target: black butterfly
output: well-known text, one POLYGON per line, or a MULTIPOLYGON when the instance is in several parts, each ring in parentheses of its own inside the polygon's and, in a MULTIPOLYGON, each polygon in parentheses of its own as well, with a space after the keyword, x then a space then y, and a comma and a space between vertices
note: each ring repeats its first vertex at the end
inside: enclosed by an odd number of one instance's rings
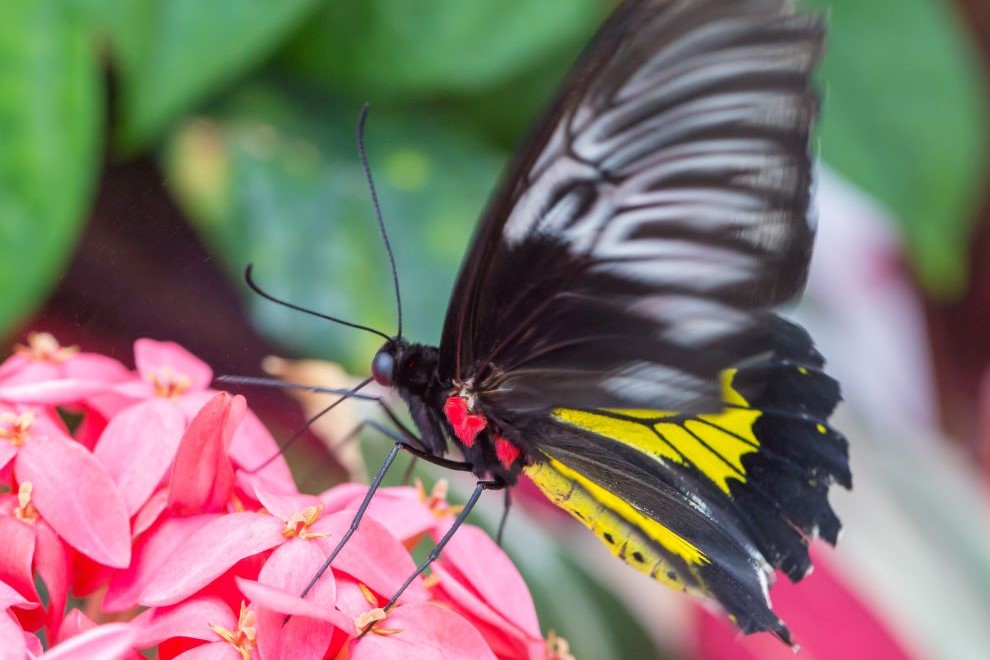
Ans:
POLYGON ((472 471, 480 480, 461 517, 416 574, 431 562, 485 489, 509 487, 525 472, 551 500, 588 526, 623 560, 661 582, 717 600, 744 632, 771 631, 790 644, 789 631, 770 608, 767 589, 777 568, 796 581, 809 571, 808 542, 818 536, 833 544, 841 527, 826 498, 832 482, 851 487, 846 440, 826 422, 840 398, 838 384, 821 370, 824 361, 803 329, 769 311, 799 294, 805 282, 815 232, 808 215, 811 166, 808 135, 819 106, 809 78, 821 56, 824 29, 820 17, 797 12, 790 0, 626 0, 613 14, 578 61, 481 220, 452 295, 439 348, 407 342, 400 331, 383 345, 371 363, 374 381, 397 390, 408 405, 418 433, 390 431, 398 443, 370 489, 366 504, 401 444, 434 463, 472 471), (465 461, 444 458, 452 444, 465 461))

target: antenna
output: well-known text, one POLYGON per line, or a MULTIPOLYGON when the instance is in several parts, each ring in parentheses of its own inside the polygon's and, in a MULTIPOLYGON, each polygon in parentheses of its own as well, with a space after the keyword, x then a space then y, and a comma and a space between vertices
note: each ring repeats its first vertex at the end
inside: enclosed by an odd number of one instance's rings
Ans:
POLYGON ((327 315, 293 304, 278 298, 264 291, 253 279, 253 264, 248 264, 245 270, 244 277, 246 283, 255 293, 272 302, 291 309, 346 326, 367 331, 382 337, 387 341, 392 340, 389 336, 382 332, 370 327, 350 322, 331 316, 327 315))
POLYGON ((364 137, 365 133, 365 126, 370 106, 366 101, 361 110, 358 125, 358 136, 357 143, 359 154, 375 212, 377 222, 387 254, 390 266, 394 288, 397 312, 397 337, 401 337, 403 325, 402 320, 402 309, 399 282, 396 265, 393 252, 384 222, 376 189, 367 156, 364 137))

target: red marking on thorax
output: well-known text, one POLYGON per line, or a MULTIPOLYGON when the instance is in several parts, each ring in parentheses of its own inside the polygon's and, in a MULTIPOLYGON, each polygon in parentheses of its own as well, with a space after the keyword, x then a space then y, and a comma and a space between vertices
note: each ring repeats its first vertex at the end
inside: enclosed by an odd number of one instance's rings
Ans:
POLYGON ((487 427, 487 421, 483 414, 471 412, 468 407, 467 400, 456 395, 448 398, 444 405, 444 412, 458 439, 467 447, 471 447, 479 433, 487 427))
POLYGON ((500 435, 495 435, 495 449, 497 457, 502 465, 508 470, 522 452, 518 448, 508 440, 500 435))

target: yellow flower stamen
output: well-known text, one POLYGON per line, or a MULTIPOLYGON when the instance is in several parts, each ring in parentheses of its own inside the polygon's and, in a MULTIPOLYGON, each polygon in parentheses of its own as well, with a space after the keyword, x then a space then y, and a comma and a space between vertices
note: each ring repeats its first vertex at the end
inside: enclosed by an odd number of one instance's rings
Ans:
POLYGON ((362 583, 358 583, 358 587, 365 599, 368 603, 374 606, 378 606, 378 599, 374 594, 367 586, 362 583))
POLYGON ((25 356, 34 361, 55 364, 61 364, 75 356, 79 351, 79 346, 71 346, 65 347, 61 346, 55 337, 49 333, 43 332, 32 332, 27 335, 27 345, 18 344, 15 348, 15 352, 25 356))
POLYGON ((377 607, 369 611, 361 614, 356 617, 354 621, 357 633, 360 635, 367 631, 368 628, 376 623, 385 619, 387 615, 384 609, 377 607))
POLYGON ((319 504, 306 507, 299 512, 291 516, 286 522, 282 534, 287 538, 296 538, 305 539, 325 537, 330 534, 326 532, 315 532, 309 531, 309 527, 319 519, 323 510, 323 504, 319 504))
POLYGON ((25 523, 33 523, 39 518, 39 514, 37 510, 31 502, 31 496, 33 492, 33 486, 31 482, 22 482, 19 486, 17 495, 19 505, 14 510, 15 517, 25 523))
POLYGON ((152 372, 146 377, 153 386, 155 395, 162 398, 175 398, 181 395, 191 387, 192 381, 190 377, 184 374, 179 374, 174 372, 166 366, 156 371, 152 372))
POLYGON ((545 654, 546 660, 575 660, 575 656, 571 653, 568 642, 565 638, 558 636, 554 630, 550 630, 547 637, 545 645, 545 654))
POLYGON ((235 630, 231 631, 215 624, 208 624, 210 629, 234 647, 240 654, 243 660, 250 660, 251 652, 256 646, 256 638, 257 634, 254 617, 254 612, 248 609, 246 603, 242 600, 239 619, 235 630))
POLYGON ((441 518, 453 515, 455 516, 462 510, 462 506, 451 506, 447 501, 447 496, 449 492, 449 485, 446 479, 440 479, 435 482, 428 496, 421 480, 417 478, 415 484, 420 500, 436 517, 441 518))
POLYGON ((33 411, 29 411, 19 415, 8 412, 0 413, 0 440, 6 440, 17 446, 23 445, 29 438, 29 430, 35 418, 33 411))

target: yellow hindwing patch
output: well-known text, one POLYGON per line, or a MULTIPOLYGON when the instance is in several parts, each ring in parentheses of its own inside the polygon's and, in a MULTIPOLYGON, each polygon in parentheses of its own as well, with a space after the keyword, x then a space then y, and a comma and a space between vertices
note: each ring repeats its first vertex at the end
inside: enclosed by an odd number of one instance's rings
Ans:
POLYGON ((664 421, 678 415, 674 412, 659 410, 621 409, 582 410, 559 408, 552 411, 553 418, 569 425, 619 442, 662 462, 668 461, 697 469, 726 493, 730 495, 729 478, 745 483, 747 477, 742 461, 744 455, 758 451, 760 444, 752 428, 761 414, 759 410, 750 408, 748 401, 731 385, 737 370, 729 369, 721 372, 722 397, 727 407, 722 412, 664 421))
POLYGON ((681 581, 666 559, 650 541, 654 542, 670 553, 680 557, 689 565, 702 565, 710 562, 709 558, 697 547, 657 521, 645 515, 605 488, 555 459, 549 458, 546 462, 535 463, 526 467, 525 472, 529 477, 553 503, 567 511, 589 528, 618 556, 635 568, 675 588, 686 588, 682 577, 681 581))

